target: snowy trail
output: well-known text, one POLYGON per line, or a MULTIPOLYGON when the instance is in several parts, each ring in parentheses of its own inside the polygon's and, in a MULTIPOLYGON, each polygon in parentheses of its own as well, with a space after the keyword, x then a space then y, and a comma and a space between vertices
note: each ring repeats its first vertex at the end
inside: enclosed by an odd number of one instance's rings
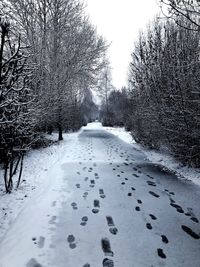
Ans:
POLYGON ((182 267, 187 266, 200 267, 200 228, 199 223, 200 213, 199 205, 200 201, 200 191, 199 187, 191 183, 179 180, 172 174, 166 172, 159 166, 153 164, 147 160, 144 154, 106 131, 96 122, 83 129, 72 143, 63 155, 62 162, 56 163, 53 169, 49 171, 48 187, 38 192, 35 201, 30 200, 26 207, 19 215, 10 228, 0 245, 0 267, 7 267, 67 267, 116 267, 170 266, 182 267))

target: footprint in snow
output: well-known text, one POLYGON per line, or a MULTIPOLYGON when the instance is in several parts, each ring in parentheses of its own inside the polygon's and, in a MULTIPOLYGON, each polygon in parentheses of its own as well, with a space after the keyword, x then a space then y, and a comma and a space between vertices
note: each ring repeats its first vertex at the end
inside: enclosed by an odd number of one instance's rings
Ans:
POLYGON ((74 202, 72 203, 71 204, 71 205, 74 210, 77 210, 78 208, 76 203, 74 202))
POLYGON ((151 181, 147 181, 147 184, 150 186, 156 187, 156 183, 151 181))
POLYGON ((100 208, 100 204, 99 200, 94 200, 94 207, 96 207, 100 208))
POLYGON ((56 224, 56 220, 57 216, 52 216, 50 220, 49 219, 49 224, 56 224))
POLYGON ((111 247, 110 242, 108 238, 102 238, 101 242, 101 246, 103 251, 106 257, 107 256, 113 256, 114 254, 111 249, 111 247))
POLYGON ((190 219, 194 222, 199 223, 199 220, 195 217, 191 217, 190 219))
POLYGON ((75 239, 76 238, 72 235, 68 235, 67 242, 68 240, 69 246, 72 250, 73 249, 76 248, 75 239))
POLYGON ((159 195, 152 191, 149 191, 149 195, 150 194, 155 197, 157 198, 161 197, 159 195))
POLYGON ((167 237, 165 235, 161 235, 162 241, 163 243, 167 244, 169 242, 167 237))
POLYGON ((151 223, 146 223, 146 228, 150 230, 152 230, 152 226, 151 223))
POLYGON ((112 228, 109 228, 110 233, 114 235, 117 235, 118 231, 119 230, 115 227, 110 227, 112 228))
POLYGON ((85 215, 84 218, 83 216, 81 220, 83 221, 79 224, 82 226, 86 226, 88 219, 87 215, 86 217, 85 215))
POLYGON ((56 201, 53 201, 51 206, 54 207, 56 206, 56 201))
POLYGON ((92 210, 93 213, 96 214, 99 212, 100 204, 99 200, 94 200, 94 208, 92 210))
POLYGON ((151 214, 148 215, 150 216, 152 220, 157 220, 157 217, 155 215, 151 214))
POLYGON ((88 195, 88 192, 84 192, 83 197, 84 198, 86 199, 88 195))
POLYGON ((95 180, 90 180, 90 186, 92 189, 95 185, 95 180))
POLYGON ((112 217, 110 216, 106 216, 107 223, 109 227, 109 230, 111 234, 116 235, 118 233, 118 229, 116 228, 112 217))
POLYGON ((95 179, 99 179, 99 177, 98 173, 93 174, 95 175, 95 179))
POLYGON ((32 240, 34 243, 35 244, 37 244, 37 238, 35 237, 33 237, 32 240))
POLYGON ((178 205, 172 202, 169 204, 177 210, 177 212, 182 213, 184 213, 184 211, 181 206, 178 205))
POLYGON ((99 189, 99 193, 101 198, 105 198, 107 196, 104 194, 104 190, 103 189, 99 189))
POLYGON ((31 259, 27 262, 26 267, 42 267, 42 265, 37 262, 33 257, 32 259, 31 259))
POLYGON ((191 217, 191 214, 188 212, 184 214, 187 215, 185 216, 191 217))
POLYGON ((169 199, 171 203, 175 203, 175 200, 170 197, 169 199))
POLYGON ((150 175, 147 175, 147 177, 151 178, 149 179, 153 179, 155 178, 150 175))
POLYGON ((163 253, 163 249, 159 248, 157 250, 158 256, 162 258, 162 259, 166 259, 166 256, 164 252, 163 253))
POLYGON ((193 238, 195 239, 199 239, 200 237, 199 235, 195 233, 192 229, 184 225, 181 226, 184 232, 185 232, 193 238))

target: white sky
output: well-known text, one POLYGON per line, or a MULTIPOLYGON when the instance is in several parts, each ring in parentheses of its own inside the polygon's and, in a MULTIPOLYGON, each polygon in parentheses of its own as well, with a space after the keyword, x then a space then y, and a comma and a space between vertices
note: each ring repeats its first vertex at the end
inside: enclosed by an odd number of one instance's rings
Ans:
POLYGON ((127 80, 128 67, 130 60, 130 56, 134 46, 134 43, 137 39, 139 30, 145 27, 148 22, 155 17, 155 15, 159 12, 159 8, 156 0, 85 0, 87 7, 87 12, 89 13, 92 23, 97 26, 98 33, 104 36, 111 45, 109 49, 108 53, 113 71, 112 70, 113 85, 118 89, 125 85, 127 80))

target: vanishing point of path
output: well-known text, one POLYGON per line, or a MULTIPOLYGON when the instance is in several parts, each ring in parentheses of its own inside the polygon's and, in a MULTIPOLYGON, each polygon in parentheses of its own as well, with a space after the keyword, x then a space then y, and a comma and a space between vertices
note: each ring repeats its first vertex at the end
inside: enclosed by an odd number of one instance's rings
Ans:
POLYGON ((104 130, 99 124, 95 123, 82 130, 75 141, 67 145, 62 161, 57 163, 49 173, 50 181, 47 188, 39 191, 28 207, 22 211, 13 223, 0 246, 0 267, 95 267, 151 267, 155 266, 186 267, 200 267, 200 261, 200 191, 199 187, 176 178, 176 176, 164 170, 161 166, 155 165, 148 161, 143 153, 104 130))

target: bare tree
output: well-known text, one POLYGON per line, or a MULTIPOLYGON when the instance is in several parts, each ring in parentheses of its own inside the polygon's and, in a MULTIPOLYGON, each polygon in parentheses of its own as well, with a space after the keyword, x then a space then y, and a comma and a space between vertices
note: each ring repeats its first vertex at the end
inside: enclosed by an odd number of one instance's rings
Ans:
POLYGON ((102 72, 100 73, 98 85, 97 90, 98 94, 101 99, 102 103, 105 107, 107 112, 108 112, 108 101, 109 95, 112 89, 114 89, 113 85, 112 84, 111 68, 108 59, 105 58, 104 62, 104 66, 102 72))
POLYGON ((180 26, 190 30, 199 31, 200 27, 200 2, 197 0, 160 0, 161 9, 166 17, 171 18, 180 26), (167 6, 167 12, 163 11, 164 9, 165 11, 167 6))
POLYGON ((37 71, 33 85, 38 96, 38 115, 40 122, 39 127, 43 129, 47 128, 50 129, 57 128, 59 133, 58 139, 62 140, 62 132, 66 122, 69 122, 70 116, 69 114, 70 110, 74 110, 73 105, 80 109, 80 102, 83 95, 83 91, 86 86, 90 87, 97 83, 98 75, 102 67, 102 58, 106 48, 105 42, 102 37, 98 36, 95 29, 84 15, 83 6, 79 1, 65 0, 31 0, 27 2, 24 0, 15 1, 9 0, 10 6, 10 13, 22 33, 24 43, 30 47, 30 51, 33 64, 37 66, 37 71), (17 15, 15 11, 19 11, 17 15))

